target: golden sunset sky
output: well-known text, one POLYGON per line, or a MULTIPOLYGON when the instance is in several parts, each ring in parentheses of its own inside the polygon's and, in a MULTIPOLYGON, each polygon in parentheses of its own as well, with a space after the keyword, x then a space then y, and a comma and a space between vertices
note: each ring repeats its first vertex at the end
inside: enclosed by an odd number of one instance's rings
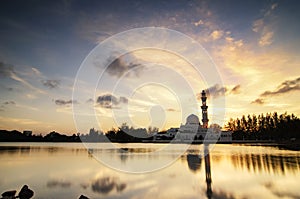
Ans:
POLYGON ((300 15, 299 11, 300 5, 298 1, 169 1, 144 1, 140 0, 126 1, 4 1, 0 1, 0 93, 0 129, 32 130, 36 134, 40 133, 45 134, 53 130, 66 134, 87 133, 89 128, 101 129, 105 131, 118 126, 125 122, 135 127, 155 126, 164 129, 180 126, 189 114, 196 114, 201 118, 200 102, 198 94, 203 90, 209 91, 208 106, 210 123, 219 123, 222 127, 230 117, 234 118, 249 114, 257 114, 276 111, 280 113, 288 112, 300 116, 299 100, 300 96, 300 15), (158 28, 156 32, 138 32, 145 27, 158 28), (116 40, 116 35, 128 34, 125 39, 116 40), (102 46, 113 38, 112 47, 102 46), (108 57, 101 57, 105 50, 110 53, 108 57), (154 48, 137 48, 151 44, 154 48), (133 45, 137 50, 128 51, 133 45), (165 50, 171 46, 175 51, 165 50), (190 63, 193 59, 197 64, 190 63))

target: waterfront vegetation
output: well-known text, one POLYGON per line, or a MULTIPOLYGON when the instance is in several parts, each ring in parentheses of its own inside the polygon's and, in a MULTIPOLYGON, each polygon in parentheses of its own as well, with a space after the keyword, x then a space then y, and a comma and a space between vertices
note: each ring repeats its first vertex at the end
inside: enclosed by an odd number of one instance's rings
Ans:
POLYGON ((233 119, 231 118, 226 125, 225 129, 233 132, 232 137, 233 135, 233 140, 273 140, 277 141, 292 140, 300 139, 300 119, 293 114, 288 114, 286 113, 278 115, 278 112, 273 113, 261 114, 257 116, 255 114, 246 116, 244 115, 240 118, 233 119))
MULTIPOLYGON (((286 113, 278 115, 278 112, 262 114, 256 116, 255 114, 246 116, 244 115, 240 118, 233 119, 231 118, 225 126, 224 129, 232 132, 232 141, 243 141, 273 141, 271 142, 294 141, 300 139, 300 119, 293 114, 288 114, 286 113)), ((160 129, 153 127, 149 127, 148 129, 142 128, 137 128, 129 127, 125 122, 121 127, 112 129, 106 132, 103 132, 92 129, 86 134, 81 134, 79 133, 71 135, 66 135, 53 131, 44 136, 40 134, 38 135, 22 133, 16 130, 10 131, 4 130, 0 130, 0 141, 5 142, 16 141, 23 142, 21 141, 30 142, 82 142, 80 141, 89 142, 104 142, 108 141, 117 142, 141 142, 147 140, 153 140, 154 133, 158 133, 163 135, 166 131, 158 132, 160 129)), ((167 140, 171 138, 165 137, 167 140)))

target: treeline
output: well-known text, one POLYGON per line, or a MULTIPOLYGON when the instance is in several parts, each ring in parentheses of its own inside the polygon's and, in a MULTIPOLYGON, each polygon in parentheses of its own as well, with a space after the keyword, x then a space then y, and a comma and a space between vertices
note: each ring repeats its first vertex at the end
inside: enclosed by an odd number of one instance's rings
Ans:
POLYGON ((4 130, 0 130, 0 142, 79 142, 81 141, 79 135, 76 135, 74 134, 70 136, 58 133, 58 132, 53 131, 44 136, 40 135, 34 135, 30 134, 30 135, 23 133, 20 132, 16 130, 10 131, 4 130))
POLYGON ((4 130, 0 130, 0 142, 142 142, 142 140, 153 140, 153 133, 158 132, 158 128, 152 127, 147 128, 149 129, 141 128, 136 128, 130 127, 126 124, 123 124, 120 128, 112 129, 105 133, 95 130, 94 128, 90 129, 89 133, 85 134, 81 134, 77 133, 70 136, 66 135, 53 131, 44 136, 42 135, 34 135, 30 134, 22 133, 16 130, 10 131, 4 130))
POLYGON ((232 136, 233 140, 275 140, 279 141, 281 140, 300 139, 300 119, 293 114, 290 115, 286 113, 278 115, 278 112, 273 113, 261 114, 257 116, 255 114, 246 116, 244 115, 240 118, 235 119, 231 118, 225 126, 226 130, 232 131, 233 132, 232 136))
POLYGON ((115 142, 141 142, 144 140, 152 140, 153 138, 153 133, 158 132, 158 128, 154 127, 149 127, 148 129, 142 128, 138 128, 130 127, 125 123, 120 127, 115 129, 115 128, 112 129, 105 133, 104 133, 100 131, 96 131, 94 128, 90 129, 90 130, 89 134, 79 136, 83 142, 104 142, 108 141, 115 142))

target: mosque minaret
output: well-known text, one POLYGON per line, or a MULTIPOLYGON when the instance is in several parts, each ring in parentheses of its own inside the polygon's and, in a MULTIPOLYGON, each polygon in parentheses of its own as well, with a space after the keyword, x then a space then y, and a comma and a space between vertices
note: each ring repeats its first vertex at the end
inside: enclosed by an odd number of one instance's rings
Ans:
POLYGON ((201 95, 201 99, 202 103, 201 107, 202 113, 202 126, 201 124, 198 116, 194 114, 189 115, 186 119, 186 123, 180 125, 180 128, 172 128, 168 130, 166 134, 163 135, 164 137, 160 137, 160 135, 156 135, 155 134, 154 139, 165 139, 164 138, 174 139, 175 142, 186 142, 190 143, 193 142, 197 142, 202 143, 205 139, 207 143, 208 141, 213 142, 219 141, 230 142, 232 141, 232 137, 231 132, 227 131, 216 131, 221 133, 213 133, 211 132, 216 132, 208 127, 208 121, 209 123, 208 114, 208 107, 206 103, 207 98, 205 90, 202 90, 201 95))
POLYGON ((206 104, 206 98, 207 100, 206 94, 204 90, 203 89, 201 94, 202 106, 201 105, 202 112, 202 123, 203 123, 202 127, 204 128, 208 128, 208 120, 209 122, 207 112, 208 106, 206 104))

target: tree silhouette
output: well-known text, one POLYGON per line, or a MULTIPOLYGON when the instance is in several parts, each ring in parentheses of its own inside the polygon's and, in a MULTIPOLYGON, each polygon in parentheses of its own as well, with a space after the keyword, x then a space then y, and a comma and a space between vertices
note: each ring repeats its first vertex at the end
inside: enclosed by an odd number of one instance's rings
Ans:
POLYGON ((295 116, 294 114, 290 115, 286 113, 286 112, 278 116, 277 112, 272 113, 267 113, 264 115, 263 113, 257 116, 255 114, 251 115, 247 115, 247 119, 244 114, 241 119, 237 118, 235 120, 231 118, 225 126, 226 130, 233 131, 233 139, 240 140, 244 139, 257 140, 257 139, 262 140, 285 140, 293 138, 300 138, 300 132, 299 134, 300 126, 300 119, 295 116))

